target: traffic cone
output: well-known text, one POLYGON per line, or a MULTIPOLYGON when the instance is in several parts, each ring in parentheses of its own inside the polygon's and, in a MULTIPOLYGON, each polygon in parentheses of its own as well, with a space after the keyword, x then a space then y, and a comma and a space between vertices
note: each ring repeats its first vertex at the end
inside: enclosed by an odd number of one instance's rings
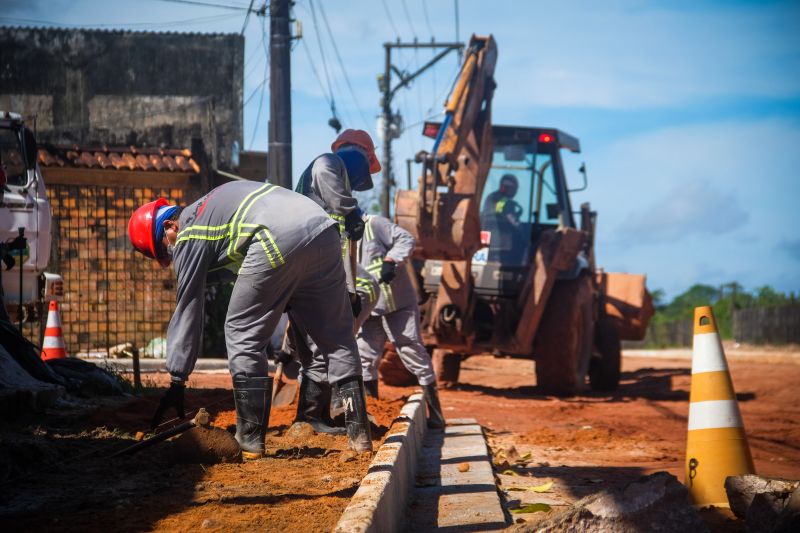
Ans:
POLYGON ((686 456, 686 473, 685 482, 693 502, 697 506, 729 507, 724 483, 727 476, 755 473, 753 462, 712 308, 708 306, 695 308, 691 388, 686 456))
POLYGON ((44 360, 67 358, 59 311, 57 301, 52 300, 49 305, 48 317, 44 336, 41 357, 44 360))

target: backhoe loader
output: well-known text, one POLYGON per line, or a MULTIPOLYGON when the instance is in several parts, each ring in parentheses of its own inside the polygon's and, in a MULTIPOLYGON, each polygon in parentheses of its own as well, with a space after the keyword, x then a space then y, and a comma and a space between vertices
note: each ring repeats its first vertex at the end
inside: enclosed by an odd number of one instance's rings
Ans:
POLYGON ((445 384, 457 381, 461 359, 480 353, 534 359, 538 387, 557 394, 575 394, 589 385, 596 390, 614 390, 620 379, 621 340, 643 338, 654 308, 643 275, 605 272, 595 266, 594 238, 597 215, 587 203, 573 210, 561 156, 563 151, 580 152, 579 140, 558 129, 491 125, 491 110, 497 49, 494 38, 473 36, 465 53, 461 71, 446 104, 444 121, 426 123, 422 134, 434 139, 433 150, 416 155, 422 167, 417 190, 399 190, 395 197, 395 221, 415 236, 417 244, 414 253, 423 319, 423 340, 432 353, 439 380, 445 384))

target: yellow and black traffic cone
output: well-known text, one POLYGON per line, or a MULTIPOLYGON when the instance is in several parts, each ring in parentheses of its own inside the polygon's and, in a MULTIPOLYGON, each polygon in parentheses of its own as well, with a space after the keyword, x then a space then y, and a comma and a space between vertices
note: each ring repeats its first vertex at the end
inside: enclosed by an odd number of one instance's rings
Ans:
POLYGON ((752 458, 712 308, 705 306, 695 308, 691 387, 686 456, 686 483, 693 503, 698 506, 729 507, 724 484, 727 476, 755 473, 752 458))

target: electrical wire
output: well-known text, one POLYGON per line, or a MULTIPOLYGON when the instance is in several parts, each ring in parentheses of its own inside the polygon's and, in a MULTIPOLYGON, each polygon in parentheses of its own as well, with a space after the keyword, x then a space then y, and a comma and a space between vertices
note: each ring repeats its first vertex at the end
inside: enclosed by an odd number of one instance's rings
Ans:
POLYGON ((361 118, 365 125, 367 130, 371 130, 370 124, 365 115, 360 105, 346 70, 336 42, 332 32, 325 12, 323 6, 323 2, 320 2, 319 7, 320 12, 331 42, 339 65, 345 80, 347 86, 356 108, 361 118))
POLYGON ((319 85, 324 98, 329 105, 331 105, 331 100, 326 92, 325 87, 320 76, 312 57, 309 49, 306 43, 306 38, 301 39, 301 43, 306 54, 309 64, 314 75, 319 85))
POLYGON ((266 34, 265 21, 266 16, 261 18, 262 43, 266 59, 264 70, 264 76, 261 85, 261 93, 259 99, 259 105, 256 117, 256 121, 251 138, 250 149, 252 150, 258 128, 260 122, 261 112, 263 106, 264 96, 264 90, 269 77, 270 59, 269 54, 269 50, 266 46, 264 35, 266 34))
POLYGON ((246 28, 248 24, 253 5, 255 0, 250 0, 246 15, 245 16, 244 22, 239 36, 243 36, 246 28))
POLYGON ((220 4, 208 2, 201 2, 197 0, 156 0, 162 2, 173 3, 190 5, 206 7, 212 7, 216 8, 240 11, 250 11, 250 9, 243 6, 236 6, 228 4, 220 4))
POLYGON ((421 0, 422 5, 423 7, 423 11, 426 24, 429 34, 432 41, 434 38, 434 32, 431 25, 428 11, 427 6, 427 0, 421 0))
POLYGON ((336 109, 334 96, 329 74, 321 37, 320 34, 317 21, 316 12, 313 0, 309 0, 309 4, 312 17, 312 21, 323 66, 323 68, 330 98, 330 106, 333 117, 338 119, 336 109))
POLYGON ((383 6, 388 19, 391 26, 398 40, 400 39, 400 34, 395 23, 390 11, 386 0, 382 0, 383 6))
POLYGON ((407 7, 406 0, 402 0, 402 5, 405 16, 408 24, 411 30, 411 32, 415 40, 417 39, 417 34, 415 30, 415 28, 413 24, 407 7))
POLYGON ((187 19, 169 21, 151 22, 115 23, 75 24, 45 20, 37 19, 20 18, 0 16, 0 21, 7 21, 13 23, 31 24, 79 29, 106 28, 118 28, 137 27, 160 28, 178 25, 197 24, 226 20, 241 16, 237 14, 229 14, 227 15, 219 15, 198 17, 187 19))

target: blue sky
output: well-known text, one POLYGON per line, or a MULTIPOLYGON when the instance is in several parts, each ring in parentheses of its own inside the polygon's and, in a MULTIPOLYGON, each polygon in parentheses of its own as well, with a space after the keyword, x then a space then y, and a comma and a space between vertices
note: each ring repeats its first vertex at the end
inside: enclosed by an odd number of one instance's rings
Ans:
MULTIPOLYGON (((559 127, 581 139, 583 154, 566 156, 566 173, 579 186, 578 166, 586 160, 590 188, 575 195, 574 205, 588 200, 599 213, 597 247, 599 264, 609 271, 646 272, 651 288, 664 288, 671 297, 697 282, 717 285, 737 280, 749 289, 766 283, 786 292, 800 290, 800 232, 798 223, 800 187, 800 2, 591 0, 554 2, 459 0, 460 38, 492 32, 499 46, 493 113, 495 123, 559 127)), ((314 0, 336 104, 344 125, 374 131, 379 99, 376 77, 383 68, 383 42, 397 38, 455 40, 453 0, 314 0), (320 7, 325 12, 356 97, 350 94, 324 25, 320 7)), ((67 0, 34 1, 4 0, 6 23, 22 24, 21 19, 79 25, 109 25, 163 31, 239 32, 244 20, 243 12, 151 0, 125 1, 67 0)), ((326 82, 309 0, 298 0, 294 10, 307 43, 297 43, 292 54, 295 177, 316 154, 327 150, 334 133, 327 125, 330 106, 311 65, 326 82)), ((252 16, 246 31, 245 97, 253 96, 245 108, 245 147, 267 149, 268 88, 264 91, 261 118, 257 118, 266 61, 261 50, 261 19, 252 16)), ((395 99, 408 126, 439 112, 457 65, 451 56, 395 99)), ((428 145, 414 126, 394 143, 399 162, 428 145)), ((430 51, 408 52, 398 56, 398 66, 411 70, 431 57, 430 51)), ((198 0, 245 7, 248 0, 198 0)), ((399 183, 405 183, 405 166, 395 168, 399 183)))

